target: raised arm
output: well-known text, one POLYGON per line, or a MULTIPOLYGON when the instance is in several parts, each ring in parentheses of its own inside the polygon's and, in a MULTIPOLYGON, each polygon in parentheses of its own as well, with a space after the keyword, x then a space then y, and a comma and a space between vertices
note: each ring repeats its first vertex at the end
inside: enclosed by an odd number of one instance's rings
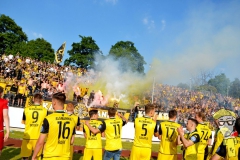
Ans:
POLYGON ((96 134, 101 132, 99 128, 102 128, 102 125, 101 125, 97 128, 95 128, 90 125, 88 119, 87 121, 86 119, 85 124, 90 130, 93 134, 96 134))
POLYGON ((121 119, 127 123, 129 121, 120 113, 118 113, 118 115, 121 119))

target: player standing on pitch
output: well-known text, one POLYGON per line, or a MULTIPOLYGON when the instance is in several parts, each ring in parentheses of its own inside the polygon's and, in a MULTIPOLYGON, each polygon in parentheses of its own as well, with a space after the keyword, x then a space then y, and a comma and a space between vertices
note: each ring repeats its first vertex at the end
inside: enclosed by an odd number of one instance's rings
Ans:
POLYGON ((105 160, 109 160, 113 158, 113 160, 119 160, 121 155, 122 147, 122 142, 121 138, 122 130, 122 126, 124 126, 127 122, 126 118, 123 115, 119 114, 117 115, 121 118, 116 117, 116 112, 117 112, 116 108, 110 108, 108 111, 109 119, 103 121, 103 124, 100 125, 96 128, 92 127, 89 123, 89 121, 86 121, 85 123, 88 127, 94 134, 102 132, 105 132, 106 141, 105 150, 103 158, 105 160))
POLYGON ((159 133, 160 145, 159 149, 158 160, 164 159, 169 160, 177 160, 177 152, 178 138, 179 134, 178 134, 177 130, 181 125, 175 122, 177 118, 177 111, 175 110, 170 110, 168 114, 170 120, 161 122, 159 126, 159 133))
MULTIPOLYGON (((22 120, 22 123, 25 124, 25 129, 21 147, 21 152, 20 154, 23 160, 28 160, 31 155, 32 155, 32 151, 33 151, 36 145, 38 139, 40 135, 40 129, 42 125, 42 123, 44 119, 47 115, 47 111, 42 105, 42 95, 38 93, 34 95, 33 100, 33 105, 24 109, 22 120)), ((42 153, 42 151, 40 151, 37 156, 38 156, 39 158, 42 153)))
POLYGON ((135 135, 132 149, 131 151, 130 160, 146 160, 151 158, 151 154, 152 140, 153 134, 156 138, 158 136, 156 120, 152 120, 152 118, 155 114, 155 109, 154 105, 150 104, 147 104, 145 107, 145 116, 136 118, 134 122, 135 131, 135 135))
MULTIPOLYGON (((83 128, 84 136, 86 139, 86 144, 85 146, 83 160, 91 160, 93 156, 93 160, 102 160, 102 146, 101 133, 93 134, 85 124, 83 128)), ((98 110, 93 110, 89 111, 89 113, 90 118, 89 125, 90 125, 94 128, 96 128, 98 126, 102 125, 102 121, 99 121, 98 118, 98 110)))
MULTIPOLYGON (((80 120, 79 116, 75 115, 74 112, 74 105, 72 103, 68 103, 66 108, 68 115, 72 117, 75 123, 75 127, 77 127, 74 129, 79 130, 80 128, 80 120)), ((73 148, 73 144, 71 144, 71 149, 70 147, 71 151, 70 150, 71 154, 70 159, 72 159, 73 155, 73 151, 74 153, 73 148)))
POLYGON ((73 144, 74 140, 75 130, 75 123, 72 117, 68 115, 68 114, 64 112, 64 105, 66 98, 65 94, 63 93, 55 93, 52 97, 52 106, 55 112, 51 114, 44 119, 43 124, 41 129, 41 133, 36 145, 33 156, 32 155, 32 160, 36 160, 37 155, 39 151, 43 148, 43 144, 44 145, 43 156, 43 160, 51 160, 49 159, 56 160, 69 160, 70 158, 70 145, 73 144), (46 138, 46 141, 45 146, 44 143, 44 142, 46 138))
POLYGON ((197 158, 197 149, 200 139, 200 137, 198 131, 197 132, 196 128, 198 124, 197 120, 193 118, 189 118, 187 122, 187 123, 186 127, 189 132, 186 136, 186 138, 185 139, 183 128, 181 127, 180 126, 177 130, 179 134, 185 150, 185 152, 183 156, 184 160, 196 160, 197 158))
POLYGON ((210 129, 206 123, 204 123, 205 117, 204 113, 200 112, 198 112, 195 117, 198 122, 197 129, 198 133, 199 131, 200 141, 198 147, 197 159, 200 160, 206 160, 208 155, 208 145, 211 145, 212 133, 210 129))

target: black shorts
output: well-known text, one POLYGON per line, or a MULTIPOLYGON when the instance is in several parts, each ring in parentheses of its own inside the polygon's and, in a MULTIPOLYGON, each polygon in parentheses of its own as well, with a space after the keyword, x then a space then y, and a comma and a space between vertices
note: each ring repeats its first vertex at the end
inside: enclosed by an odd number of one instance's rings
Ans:
POLYGON ((12 93, 11 91, 8 95, 9 100, 10 99, 15 98, 16 94, 17 93, 12 93))
POLYGON ((23 97, 23 94, 19 94, 21 93, 17 94, 17 98, 19 99, 23 99, 24 95, 23 97))

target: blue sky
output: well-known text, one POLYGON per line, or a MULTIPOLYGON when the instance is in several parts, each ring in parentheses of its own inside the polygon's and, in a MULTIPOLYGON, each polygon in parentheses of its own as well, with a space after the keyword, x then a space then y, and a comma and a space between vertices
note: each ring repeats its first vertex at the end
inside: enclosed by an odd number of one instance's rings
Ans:
POLYGON ((74 0, 70 1, 62 0, 55 1, 51 0, 44 0, 38 1, 26 0, 22 1, 14 0, 2 0, 0 3, 0 14, 4 14, 10 16, 20 26, 27 35, 29 40, 39 38, 43 38, 52 44, 52 46, 56 51, 65 40, 66 42, 66 48, 64 58, 68 57, 67 50, 71 50, 71 43, 80 41, 78 35, 87 36, 92 36, 103 53, 107 55, 112 45, 120 41, 132 41, 139 52, 144 58, 147 64, 145 67, 147 72, 150 64, 155 64, 155 74, 159 75, 159 79, 171 83, 173 79, 185 82, 192 76, 202 70, 213 70, 216 74, 222 72, 226 73, 232 80, 236 77, 240 78, 240 73, 238 70, 240 66, 239 62, 240 54, 240 1, 225 1, 221 0, 217 1, 189 0, 173 0, 169 1, 153 0, 74 0))

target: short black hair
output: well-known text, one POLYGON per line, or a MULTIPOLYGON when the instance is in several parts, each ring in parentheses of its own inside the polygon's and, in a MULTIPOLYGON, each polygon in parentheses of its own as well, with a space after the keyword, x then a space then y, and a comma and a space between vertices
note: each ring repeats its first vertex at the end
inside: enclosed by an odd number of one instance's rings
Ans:
POLYGON ((90 110, 89 113, 90 119, 93 115, 98 114, 98 110, 90 110))
POLYGON ((196 124, 197 125, 198 125, 198 121, 194 118, 190 117, 187 119, 190 120, 196 124))
POLYGON ((53 94, 52 99, 56 99, 57 100, 63 104, 65 103, 66 99, 66 95, 63 93, 60 92, 53 94))
POLYGON ((108 112, 109 117, 114 117, 115 116, 117 111, 116 108, 110 108, 109 107, 108 112))
POLYGON ((177 116, 177 111, 175 110, 170 110, 168 115, 170 119, 171 118, 175 118, 173 117, 177 116))

